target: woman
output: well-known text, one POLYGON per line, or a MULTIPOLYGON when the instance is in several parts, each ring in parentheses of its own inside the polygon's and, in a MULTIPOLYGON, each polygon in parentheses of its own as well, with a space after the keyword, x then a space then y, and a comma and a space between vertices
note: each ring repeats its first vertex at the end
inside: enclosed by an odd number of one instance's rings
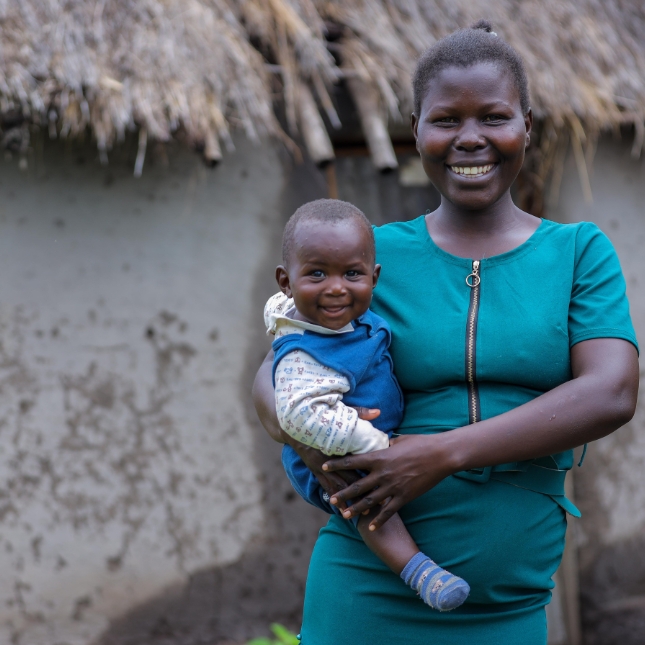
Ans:
MULTIPOLYGON (((550 599, 551 579, 562 557, 567 512, 579 515, 564 495, 564 474, 573 466, 573 448, 611 433, 633 417, 638 389, 637 347, 618 260, 607 238, 593 224, 561 225, 533 217, 514 206, 509 189, 521 169, 533 121, 523 65, 516 52, 481 22, 472 29, 458 31, 434 45, 420 58, 414 78, 415 109, 411 123, 424 170, 442 196, 440 208, 425 217, 376 229, 377 260, 383 267, 372 308, 389 322, 393 333, 391 349, 397 375, 405 394, 406 410, 399 437, 388 450, 331 460, 305 447, 293 445, 339 506, 352 499, 345 518, 382 505, 372 524, 376 529, 398 510, 415 541, 441 565, 470 582, 471 596, 463 606, 450 613, 429 612, 366 548, 343 519, 333 516, 320 534, 312 556, 306 592, 302 633, 302 645, 487 644, 545 645, 546 638, 545 606, 550 599), (356 482, 349 471, 357 468, 370 473, 356 482)), ((253 395, 262 422, 275 439, 285 441, 275 421, 269 361, 259 370, 253 395)))

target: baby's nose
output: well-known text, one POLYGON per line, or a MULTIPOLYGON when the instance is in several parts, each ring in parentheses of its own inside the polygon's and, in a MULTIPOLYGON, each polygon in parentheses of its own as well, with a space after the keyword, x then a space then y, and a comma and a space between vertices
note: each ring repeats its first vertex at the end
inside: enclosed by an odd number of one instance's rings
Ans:
POLYGON ((328 287, 327 291, 332 294, 340 294, 345 293, 346 289, 343 280, 339 278, 332 278, 328 283, 328 287))

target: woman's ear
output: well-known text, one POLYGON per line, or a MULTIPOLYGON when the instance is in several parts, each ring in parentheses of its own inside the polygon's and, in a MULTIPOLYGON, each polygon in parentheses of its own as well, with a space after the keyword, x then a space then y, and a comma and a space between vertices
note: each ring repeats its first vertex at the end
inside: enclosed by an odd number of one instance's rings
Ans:
POLYGON ((280 264, 276 269, 276 280, 280 289, 289 299, 292 295, 288 273, 285 267, 280 264))
POLYGON ((410 118, 411 127, 415 141, 417 150, 419 150, 418 137, 418 119, 417 115, 413 111, 410 118))
POLYGON ((530 107, 524 117, 525 126, 526 130, 526 139, 525 148, 528 148, 530 143, 530 136, 532 131, 533 123, 533 113, 530 107))

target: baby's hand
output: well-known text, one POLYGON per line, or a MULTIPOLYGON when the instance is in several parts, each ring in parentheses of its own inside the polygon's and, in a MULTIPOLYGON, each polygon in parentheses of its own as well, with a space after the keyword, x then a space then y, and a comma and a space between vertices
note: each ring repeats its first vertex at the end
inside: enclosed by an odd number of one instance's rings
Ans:
POLYGON ((359 417, 364 420, 371 421, 377 418, 381 413, 379 409, 370 409, 363 407, 353 407, 358 413, 359 417))

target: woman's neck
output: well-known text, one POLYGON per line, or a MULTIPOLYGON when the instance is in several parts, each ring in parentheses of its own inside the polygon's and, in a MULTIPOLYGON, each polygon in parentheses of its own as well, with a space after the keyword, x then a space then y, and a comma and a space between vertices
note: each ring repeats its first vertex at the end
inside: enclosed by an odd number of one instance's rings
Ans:
POLYGON ((435 244, 444 250, 454 255, 476 259, 497 255, 509 251, 523 243, 530 237, 540 224, 539 219, 521 210, 514 205, 509 192, 494 204, 480 210, 464 210, 443 198, 438 209, 426 217, 428 232, 435 244))

